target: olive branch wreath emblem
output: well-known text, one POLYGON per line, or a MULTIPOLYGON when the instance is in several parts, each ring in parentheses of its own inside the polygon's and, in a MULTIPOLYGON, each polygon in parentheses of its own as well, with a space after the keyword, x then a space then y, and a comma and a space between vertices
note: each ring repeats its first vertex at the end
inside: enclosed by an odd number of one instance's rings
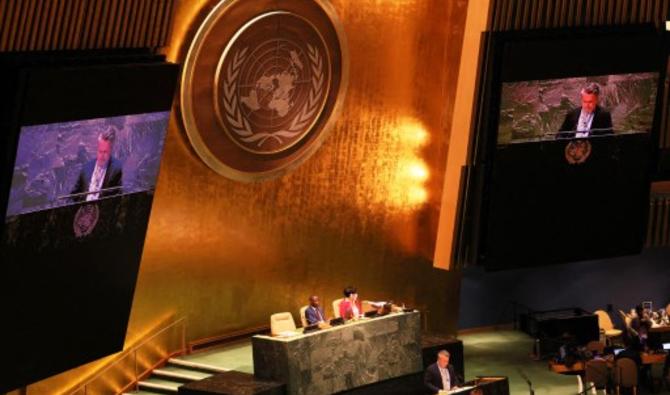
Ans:
POLYGON ((318 49, 307 43, 308 54, 312 75, 310 80, 311 88, 306 102, 298 115, 294 117, 289 127, 272 133, 266 132, 254 133, 248 121, 243 115, 239 107, 239 100, 237 91, 238 83, 237 78, 248 54, 248 47, 239 50, 234 54, 232 62, 228 65, 223 83, 224 87, 224 104, 225 116, 230 125, 233 132, 239 136, 241 141, 248 143, 256 142, 259 148, 270 139, 275 139, 280 145, 284 142, 282 138, 290 138, 302 133, 320 107, 320 100, 323 94, 324 79, 323 66, 323 59, 318 49))

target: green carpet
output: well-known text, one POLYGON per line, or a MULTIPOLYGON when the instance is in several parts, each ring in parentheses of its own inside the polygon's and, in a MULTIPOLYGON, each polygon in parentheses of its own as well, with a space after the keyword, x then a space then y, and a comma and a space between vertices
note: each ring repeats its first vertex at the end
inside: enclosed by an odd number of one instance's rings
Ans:
POLYGON ((495 331, 463 335, 458 337, 463 341, 464 347, 466 379, 481 375, 503 375, 509 378, 511 394, 529 394, 528 386, 519 373, 519 369, 531 380, 536 395, 565 395, 577 393, 577 377, 555 374, 549 370, 547 361, 533 361, 530 355, 533 345, 533 339, 524 333, 513 331, 495 331))

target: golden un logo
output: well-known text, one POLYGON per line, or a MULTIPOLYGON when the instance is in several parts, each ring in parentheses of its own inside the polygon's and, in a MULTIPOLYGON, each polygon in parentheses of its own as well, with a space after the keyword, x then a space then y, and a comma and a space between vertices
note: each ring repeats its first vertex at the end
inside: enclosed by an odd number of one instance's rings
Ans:
POLYGON ((205 16, 190 45, 185 59, 180 96, 180 107, 184 128, 195 150, 203 161, 220 174, 237 180, 252 181, 281 175, 308 158, 321 144, 338 113, 346 90, 348 70, 345 42, 337 17, 329 4, 324 1, 283 1, 280 8, 260 12, 249 1, 221 1, 205 16))

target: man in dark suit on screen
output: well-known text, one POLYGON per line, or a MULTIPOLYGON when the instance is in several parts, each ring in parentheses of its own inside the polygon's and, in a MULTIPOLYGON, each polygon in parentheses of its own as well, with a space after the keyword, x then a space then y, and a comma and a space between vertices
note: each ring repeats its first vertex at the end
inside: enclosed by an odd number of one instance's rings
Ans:
POLYGON ((71 194, 78 194, 89 193, 85 195, 74 196, 72 200, 76 202, 97 200, 101 197, 111 196, 121 193, 123 175, 122 170, 122 164, 111 155, 115 138, 115 133, 112 128, 101 133, 98 137, 98 145, 95 159, 85 164, 82 168, 71 194))
POLYGON ((613 128, 611 114, 598 105, 599 101, 600 89, 599 85, 595 83, 590 83, 580 91, 582 106, 571 111, 566 115, 563 123, 557 135, 559 139, 608 135, 613 134, 613 128))
POLYGON ((424 377, 424 384, 427 390, 432 394, 436 394, 443 390, 452 390, 463 384, 462 381, 455 373, 453 366, 449 364, 449 360, 450 356, 449 352, 445 350, 438 351, 437 361, 426 369, 424 377))

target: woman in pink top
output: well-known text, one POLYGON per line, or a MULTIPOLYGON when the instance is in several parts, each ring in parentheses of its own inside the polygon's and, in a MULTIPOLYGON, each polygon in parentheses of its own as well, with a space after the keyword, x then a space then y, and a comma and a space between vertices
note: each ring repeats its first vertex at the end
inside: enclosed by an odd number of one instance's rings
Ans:
POLYGON ((345 298, 340 302, 339 307, 340 316, 346 320, 355 319, 360 317, 363 313, 361 304, 358 298, 357 292, 356 288, 352 286, 348 286, 343 291, 345 298))

